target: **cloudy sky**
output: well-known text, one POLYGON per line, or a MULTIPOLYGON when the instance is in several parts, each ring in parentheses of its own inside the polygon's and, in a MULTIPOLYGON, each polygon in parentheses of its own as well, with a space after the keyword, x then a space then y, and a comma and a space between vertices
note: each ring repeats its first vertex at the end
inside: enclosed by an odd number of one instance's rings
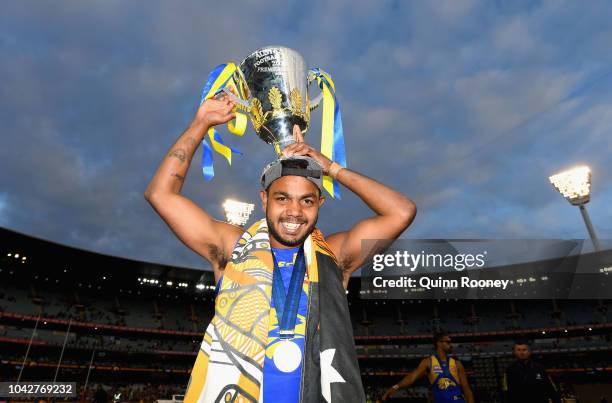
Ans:
MULTIPOLYGON (((587 238, 578 210, 563 200, 547 182, 548 175, 583 162, 593 169, 593 198, 588 207, 600 238, 612 238, 612 61, 612 6, 609 2, 513 1, 450 0, 430 2, 386 1, 359 2, 340 0, 331 2, 241 1, 12 1, 4 2, 0 20, 0 136, 0 226, 72 246, 142 260, 206 269, 207 264, 180 243, 146 203, 142 194, 162 157, 193 116, 208 72, 217 64, 230 60, 238 61, 259 47, 274 44, 289 46, 302 53, 310 66, 320 66, 333 75, 342 108, 349 167, 393 186, 417 202, 419 215, 403 238, 587 238)), ((201 150, 196 153, 183 193, 221 219, 221 203, 227 196, 258 203, 257 177, 265 162, 275 156, 270 148, 253 135, 252 127, 243 139, 226 134, 225 140, 245 152, 230 168, 218 157, 214 181, 205 183, 200 172, 201 150)), ((369 212, 346 188, 341 201, 329 200, 320 215, 320 227, 327 233, 347 227, 369 212)), ((318 145, 318 119, 306 139, 318 145)))

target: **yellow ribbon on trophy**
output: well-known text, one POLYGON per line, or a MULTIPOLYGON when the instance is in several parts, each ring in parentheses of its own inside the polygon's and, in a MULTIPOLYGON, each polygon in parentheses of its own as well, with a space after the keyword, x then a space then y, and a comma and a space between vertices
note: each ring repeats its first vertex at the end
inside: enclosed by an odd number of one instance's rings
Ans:
MULTIPOLYGON (((214 177, 213 158, 213 150, 225 157, 230 165, 232 161, 232 153, 242 154, 240 151, 229 146, 225 145, 219 133, 212 127, 207 130, 208 139, 212 145, 212 148, 204 138, 202 142, 203 146, 202 169, 203 175, 206 180, 210 180, 214 177)), ((226 87, 237 90, 237 86, 233 78, 236 67, 235 63, 220 64, 210 73, 203 90, 200 104, 206 100, 211 98, 226 87)), ((246 115, 236 112, 236 118, 232 121, 228 122, 227 126, 229 132, 235 135, 241 136, 245 133, 247 126, 247 119, 246 115)))
MULTIPOLYGON (((319 68, 314 68, 309 71, 310 75, 310 80, 316 79, 322 93, 323 110, 322 115, 321 153, 325 156, 343 167, 347 166, 340 107, 335 94, 335 85, 329 74, 319 68)), ((328 175, 323 177, 323 185, 325 189, 332 197, 340 199, 341 197, 339 183, 328 175)))

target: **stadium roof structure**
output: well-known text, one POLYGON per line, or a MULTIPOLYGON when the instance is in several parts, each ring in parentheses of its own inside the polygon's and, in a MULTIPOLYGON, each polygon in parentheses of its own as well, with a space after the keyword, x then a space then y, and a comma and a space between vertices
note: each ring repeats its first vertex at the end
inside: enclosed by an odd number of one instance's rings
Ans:
MULTIPOLYGON (((209 295, 215 291, 214 275, 212 271, 166 265, 129 259, 95 252, 68 246, 38 238, 5 228, 0 227, 0 282, 5 281, 12 283, 30 284, 38 286, 61 287, 66 290, 80 288, 100 292, 113 292, 113 286, 118 292, 149 292, 153 293, 173 291, 173 294, 194 295, 209 295)), ((359 300, 360 278, 351 278, 349 282, 349 300, 359 300)))
POLYGON ((140 261, 98 253, 63 245, 50 241, 37 238, 4 228, 0 228, 0 268, 12 268, 16 274, 28 272, 40 275, 63 273, 69 273, 70 277, 75 280, 97 282, 101 280, 101 276, 106 277, 116 284, 128 284, 139 279, 156 279, 159 283, 188 284, 194 286, 199 283, 214 284, 213 272, 140 261))

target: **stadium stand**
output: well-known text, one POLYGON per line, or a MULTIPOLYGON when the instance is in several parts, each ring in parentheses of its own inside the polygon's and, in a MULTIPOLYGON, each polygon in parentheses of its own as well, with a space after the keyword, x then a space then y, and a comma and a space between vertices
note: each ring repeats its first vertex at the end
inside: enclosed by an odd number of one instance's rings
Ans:
MULTIPOLYGON (((71 248, 3 229, 0 233, 0 379, 28 381, 52 380, 57 373, 57 380, 78 382, 80 401, 92 401, 94 393, 104 390, 111 401, 154 401, 183 393, 205 328, 213 314, 214 286, 211 272, 146 263, 71 248)), ((349 282, 348 298, 362 376, 369 396, 374 398, 416 366, 421 358, 431 353, 431 333, 442 329, 452 334, 455 356, 464 363, 478 402, 501 402, 501 381, 505 368, 513 361, 512 346, 515 338, 526 337, 533 341, 533 353, 548 369, 551 376, 567 395, 595 396, 609 393, 612 382, 612 324, 608 320, 609 301, 496 300, 492 301, 361 300, 359 278, 349 282)), ((415 387, 397 394, 393 402, 426 402, 428 393, 427 385, 423 380, 415 387)))

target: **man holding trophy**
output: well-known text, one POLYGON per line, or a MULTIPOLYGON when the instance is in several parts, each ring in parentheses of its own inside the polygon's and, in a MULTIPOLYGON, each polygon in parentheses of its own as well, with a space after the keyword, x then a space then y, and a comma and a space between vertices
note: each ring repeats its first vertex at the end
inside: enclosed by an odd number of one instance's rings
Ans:
POLYGON ((344 161, 333 161, 331 157, 344 154, 339 111, 331 77, 317 69, 307 74, 304 61, 296 51, 280 47, 269 47, 254 52, 239 65, 222 65, 208 81, 202 102, 192 123, 171 148, 145 192, 145 197, 182 242, 211 263, 218 286, 214 316, 206 331, 188 386, 185 402, 365 402, 355 350, 345 289, 352 273, 377 251, 361 252, 362 239, 395 239, 411 224, 417 212, 414 203, 398 192, 370 178, 345 168, 344 161), (180 193, 185 175, 198 144, 208 135, 214 150, 220 152, 226 148, 213 126, 230 123, 230 130, 244 131, 244 122, 237 110, 248 111, 259 138, 274 146, 278 158, 266 166, 261 175, 261 199, 265 217, 246 230, 215 219, 180 193), (319 209, 325 202, 324 190, 336 196, 340 183, 363 200, 375 214, 350 228, 325 237, 316 227, 319 209), (311 112, 322 100, 309 100, 306 85, 316 79, 322 91, 323 109, 323 153, 304 142, 303 133, 307 130, 311 112))

